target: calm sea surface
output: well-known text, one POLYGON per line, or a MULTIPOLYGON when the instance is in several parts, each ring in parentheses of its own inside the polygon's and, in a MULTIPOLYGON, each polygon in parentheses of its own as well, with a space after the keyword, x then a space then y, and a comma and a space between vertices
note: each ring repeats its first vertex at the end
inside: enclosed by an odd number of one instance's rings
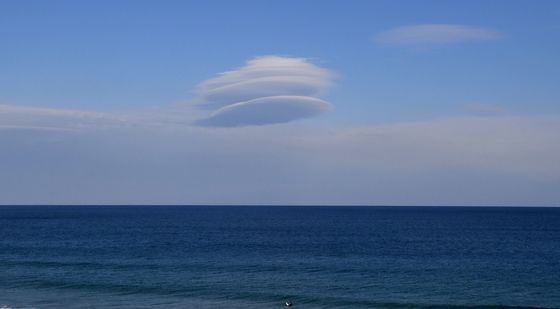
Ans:
POLYGON ((521 307, 560 308, 560 208, 462 208, 440 207, 89 207, 18 207, 2 206, 0 210, 0 308, 189 308, 282 308, 285 300, 292 300, 297 308, 488 308, 521 307))

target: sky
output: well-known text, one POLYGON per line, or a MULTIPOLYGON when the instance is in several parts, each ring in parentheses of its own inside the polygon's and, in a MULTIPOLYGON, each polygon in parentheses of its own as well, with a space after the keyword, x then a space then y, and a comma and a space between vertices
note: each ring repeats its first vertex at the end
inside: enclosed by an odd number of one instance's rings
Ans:
POLYGON ((560 5, 559 1, 295 1, 141 1, 0 0, 0 204, 81 204, 392 205, 543 206, 560 206, 560 5))

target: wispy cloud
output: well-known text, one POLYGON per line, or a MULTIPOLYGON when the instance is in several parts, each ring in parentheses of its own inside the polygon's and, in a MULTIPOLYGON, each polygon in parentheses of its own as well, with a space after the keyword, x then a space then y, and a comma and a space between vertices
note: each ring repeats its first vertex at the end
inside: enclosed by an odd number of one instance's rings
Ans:
POLYGON ((331 86, 333 75, 330 71, 319 67, 302 58, 294 58, 274 56, 266 56, 252 59, 242 68, 232 71, 226 72, 215 78, 205 81, 197 87, 198 100, 202 102, 200 106, 214 111, 210 116, 197 122, 199 125, 224 126, 262 125, 285 122, 308 117, 330 110, 330 103, 316 98, 326 89, 331 86))
POLYGON ((449 44, 465 42, 482 41, 494 40, 502 37, 501 33, 495 30, 486 28, 455 24, 419 24, 399 27, 382 32, 375 36, 374 40, 378 43, 385 45, 398 46, 423 46, 449 44))
POLYGON ((0 105, 0 129, 18 129, 16 128, 27 129, 60 130, 71 130, 83 128, 97 128, 111 126, 120 126, 126 123, 128 117, 111 114, 87 111, 47 108, 25 107, 14 105, 0 105))

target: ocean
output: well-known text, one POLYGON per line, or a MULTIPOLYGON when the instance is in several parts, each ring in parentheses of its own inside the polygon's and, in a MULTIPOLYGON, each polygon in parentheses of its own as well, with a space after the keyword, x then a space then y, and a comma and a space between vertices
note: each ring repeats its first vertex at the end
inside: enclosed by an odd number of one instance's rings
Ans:
POLYGON ((285 301, 292 301, 296 308, 560 308, 560 208, 438 207, 298 207, 187 206, 0 206, 0 308, 283 308, 285 301))

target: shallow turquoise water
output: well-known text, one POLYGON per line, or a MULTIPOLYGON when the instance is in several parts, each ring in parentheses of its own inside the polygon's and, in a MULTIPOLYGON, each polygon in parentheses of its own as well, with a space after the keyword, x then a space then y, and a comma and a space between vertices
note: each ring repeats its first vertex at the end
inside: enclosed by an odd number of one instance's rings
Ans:
POLYGON ((298 308, 404 308, 525 307, 560 308, 560 208, 354 207, 169 207, 155 206, 100 207, 56 206, 18 207, 2 206, 0 210, 0 304, 12 308, 280 308, 285 300, 292 300, 298 308))

